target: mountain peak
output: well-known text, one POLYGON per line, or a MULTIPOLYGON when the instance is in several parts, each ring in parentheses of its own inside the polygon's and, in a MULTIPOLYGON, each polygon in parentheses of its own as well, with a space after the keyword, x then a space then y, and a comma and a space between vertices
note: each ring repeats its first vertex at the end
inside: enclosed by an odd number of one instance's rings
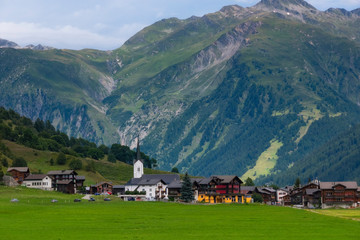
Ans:
POLYGON ((314 7, 305 1, 303 0, 262 0, 255 6, 259 7, 263 7, 264 6, 268 8, 279 9, 283 10, 288 9, 293 9, 298 7, 310 9, 315 10, 315 7, 314 7))

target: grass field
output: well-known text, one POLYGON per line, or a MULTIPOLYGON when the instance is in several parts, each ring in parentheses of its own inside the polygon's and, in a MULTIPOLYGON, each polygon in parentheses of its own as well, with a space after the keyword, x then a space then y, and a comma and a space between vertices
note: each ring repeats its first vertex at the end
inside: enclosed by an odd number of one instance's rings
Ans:
POLYGON ((302 210, 282 207, 255 205, 240 205, 236 204, 224 205, 190 205, 173 203, 151 202, 124 202, 114 198, 112 202, 103 202, 100 195, 95 202, 82 201, 74 204, 73 199, 79 196, 21 188, 0 187, 0 231, 1 239, 139 239, 275 239, 359 239, 360 233, 360 222, 341 218, 327 216, 302 210), (19 199, 19 203, 11 203, 10 199, 15 197, 19 199), (58 199, 57 204, 49 201, 54 198, 58 199))

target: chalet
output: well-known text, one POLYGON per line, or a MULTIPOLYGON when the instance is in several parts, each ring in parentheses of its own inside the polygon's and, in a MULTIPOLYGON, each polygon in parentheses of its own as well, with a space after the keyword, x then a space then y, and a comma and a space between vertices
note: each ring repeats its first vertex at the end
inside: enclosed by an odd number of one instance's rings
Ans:
POLYGON ((255 192, 261 195, 265 204, 272 205, 274 205, 276 202, 276 190, 272 188, 266 187, 256 187, 255 192))
POLYGON ((358 189, 357 182, 353 181, 354 182, 321 182, 320 184, 321 196, 321 200, 322 208, 339 207, 346 208, 357 207, 357 203, 358 199, 357 197, 358 189))
POLYGON ((291 199, 291 205, 301 205, 305 206, 308 204, 312 205, 311 201, 312 202, 315 204, 317 204, 317 200, 311 198, 315 197, 313 195, 309 196, 306 196, 307 193, 314 193, 317 191, 309 191, 312 189, 319 189, 319 181, 317 180, 315 180, 301 187, 292 189, 289 194, 291 199), (311 200, 310 202, 308 201, 305 204, 305 198, 307 198, 307 200, 311 200))
POLYGON ((288 195, 289 193, 286 189, 282 188, 281 189, 277 189, 276 192, 276 200, 277 204, 282 205, 284 205, 284 197, 288 195))
POLYGON ((29 188, 35 188, 45 190, 53 190, 52 185, 52 178, 45 174, 31 174, 23 180, 23 185, 29 188))
POLYGON ((235 175, 214 175, 209 178, 199 181, 199 187, 198 200, 199 202, 218 203, 243 203, 244 201, 243 195, 240 192, 240 186, 243 182, 235 175))
POLYGON ((90 190, 90 194, 96 194, 94 193, 105 194, 113 194, 112 189, 113 191, 113 186, 112 182, 101 182, 95 185, 91 185, 90 190))
POLYGON ((72 194, 76 193, 76 183, 74 183, 74 180, 57 180, 55 186, 57 191, 65 193, 72 194))
POLYGON ((77 186, 76 177, 78 174, 73 170, 61 170, 57 171, 50 171, 46 174, 48 175, 52 178, 53 182, 52 186, 55 190, 66 193, 76 193, 77 186))
POLYGON ((321 191, 320 189, 312 188, 308 188, 310 189, 306 189, 305 191, 303 203, 304 207, 309 208, 320 208, 321 206, 321 191))
POLYGON ((75 176, 76 184, 76 186, 77 190, 81 190, 83 188, 85 179, 85 176, 75 176))
POLYGON ((7 172, 11 174, 14 179, 20 184, 22 184, 24 179, 30 175, 30 171, 28 167, 11 167, 9 168, 8 168, 7 172))

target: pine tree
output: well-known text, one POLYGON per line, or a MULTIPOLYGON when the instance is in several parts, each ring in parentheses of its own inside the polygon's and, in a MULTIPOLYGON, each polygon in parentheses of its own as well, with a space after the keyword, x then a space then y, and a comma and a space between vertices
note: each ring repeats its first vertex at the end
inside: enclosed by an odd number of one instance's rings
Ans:
POLYGON ((66 155, 64 153, 60 152, 58 156, 56 161, 58 165, 65 165, 66 163, 66 155))
POLYGON ((181 192, 180 192, 181 194, 180 199, 186 202, 190 202, 194 200, 194 197, 192 189, 192 185, 189 175, 188 177, 188 173, 186 173, 182 183, 181 192))
POLYGON ((254 182, 253 181, 249 176, 245 181, 245 186, 255 186, 254 182))
POLYGON ((300 178, 298 177, 295 182, 294 187, 295 188, 299 188, 301 184, 300 178))

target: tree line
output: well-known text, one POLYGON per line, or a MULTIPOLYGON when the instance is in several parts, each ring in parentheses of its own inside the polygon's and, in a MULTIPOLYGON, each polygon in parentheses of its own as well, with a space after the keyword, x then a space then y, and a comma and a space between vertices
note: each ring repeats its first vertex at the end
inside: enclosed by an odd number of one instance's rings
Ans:
MULTIPOLYGON (((7 110, 3 107, 0 107, 0 140, 4 139, 35 149, 44 151, 45 150, 62 153, 76 157, 86 157, 98 160, 103 159, 107 155, 110 162, 120 161, 128 164, 132 164, 136 153, 127 146, 124 146, 116 143, 109 146, 102 144, 98 146, 94 143, 82 138, 69 137, 68 135, 55 129, 49 120, 45 121, 38 119, 33 123, 30 119, 20 115, 11 109, 7 110)), ((145 167, 150 168, 156 166, 157 161, 143 153, 140 154, 144 162, 145 167)), ((0 144, 1 150, 4 154, 11 153, 4 144, 0 144)))

